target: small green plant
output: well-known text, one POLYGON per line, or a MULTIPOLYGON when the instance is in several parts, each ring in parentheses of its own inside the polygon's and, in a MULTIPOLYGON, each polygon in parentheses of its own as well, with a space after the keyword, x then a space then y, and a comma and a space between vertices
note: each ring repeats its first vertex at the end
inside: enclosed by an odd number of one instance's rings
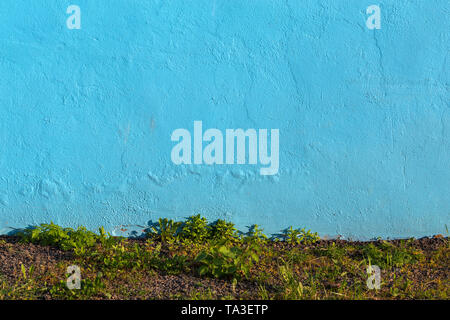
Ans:
POLYGON ((96 234, 88 230, 84 227, 80 227, 75 230, 71 228, 63 228, 51 222, 50 224, 42 224, 39 226, 31 229, 27 229, 22 232, 19 235, 24 242, 29 242, 44 245, 50 245, 58 247, 64 250, 74 250, 79 253, 84 253, 86 249, 94 246, 99 238, 96 234))
POLYGON ((159 218, 158 222, 159 226, 158 225, 159 228, 157 229, 153 227, 151 229, 152 234, 160 237, 161 241, 165 242, 169 240, 172 240, 176 238, 179 232, 179 230, 182 224, 181 222, 176 222, 171 219, 170 220, 166 218, 159 218))
POLYGON ((299 264, 304 262, 311 258, 312 256, 303 250, 299 248, 293 248, 289 250, 286 253, 287 260, 295 264, 299 264))
POLYGON ((286 242, 293 244, 298 244, 302 243, 307 244, 311 244, 316 242, 321 239, 320 238, 317 233, 313 233, 312 234, 310 230, 305 230, 305 228, 298 230, 300 229, 294 229, 291 225, 286 231, 285 229, 284 235, 283 235, 286 242))
POLYGON ((258 295, 261 300, 270 300, 270 296, 268 291, 267 290, 265 285, 263 284, 258 284, 258 295))
POLYGON ((126 238, 122 237, 112 237, 110 233, 105 231, 104 227, 100 227, 99 230, 99 236, 97 237, 103 248, 108 248, 124 240, 126 238))
POLYGON ((189 272, 190 268, 189 267, 190 264, 187 257, 182 255, 174 255, 173 257, 163 258, 158 259, 160 260, 155 260, 154 258, 153 262, 154 266, 158 269, 168 274, 179 274, 183 272, 189 272))
POLYGON ((32 264, 28 270, 26 268, 22 263, 21 265, 21 271, 23 280, 29 280, 27 279, 32 278, 34 273, 35 268, 32 264))
POLYGON ((424 259, 424 257, 421 253, 417 251, 409 250, 404 247, 398 247, 393 244, 386 241, 382 241, 378 248, 372 243, 365 246, 362 251, 363 251, 364 256, 371 260, 373 264, 377 265, 383 268, 400 267, 406 264, 413 264, 424 259))
POLYGON ((183 225, 181 232, 181 238, 189 240, 196 242, 201 242, 207 239, 209 233, 208 226, 206 218, 202 217, 201 218, 200 214, 189 217, 183 225))
POLYGON ((335 241, 332 244, 328 246, 323 248, 315 249, 313 251, 320 256, 324 256, 328 257, 335 263, 337 263, 343 259, 350 251, 353 248, 349 246, 343 247, 337 246, 335 241))
POLYGON ((222 243, 223 244, 213 245, 207 250, 201 251, 194 261, 199 265, 198 271, 200 275, 211 275, 217 278, 239 278, 242 276, 247 277, 254 262, 259 262, 259 254, 261 250, 256 244, 251 244, 243 248, 236 246, 228 247, 222 243))
POLYGON ((300 243, 299 236, 300 238, 300 233, 297 229, 293 229, 293 228, 291 225, 284 233, 284 237, 285 241, 292 244, 296 244, 300 243))
POLYGON ((263 243, 267 241, 268 239, 268 237, 263 233, 263 229, 258 225, 256 223, 249 228, 248 237, 247 237, 243 240, 249 241, 253 241, 259 243, 263 243))
POLYGON ((111 296, 105 292, 105 284, 103 280, 102 281, 103 274, 99 272, 93 280, 87 278, 81 280, 81 289, 68 289, 67 284, 65 279, 60 281, 49 289, 49 292, 52 297, 56 299, 65 299, 69 300, 76 299, 88 299, 97 296, 104 296, 108 298, 111 296))
POLYGON ((283 265, 279 266, 279 274, 281 278, 283 284, 281 293, 283 299, 288 300, 297 300, 302 298, 304 293, 304 288, 302 284, 296 277, 291 267, 286 261, 283 265))
POLYGON ((210 227, 210 238, 214 241, 226 241, 234 239, 237 237, 237 231, 234 224, 230 222, 228 222, 224 220, 219 219, 211 226, 210 227))

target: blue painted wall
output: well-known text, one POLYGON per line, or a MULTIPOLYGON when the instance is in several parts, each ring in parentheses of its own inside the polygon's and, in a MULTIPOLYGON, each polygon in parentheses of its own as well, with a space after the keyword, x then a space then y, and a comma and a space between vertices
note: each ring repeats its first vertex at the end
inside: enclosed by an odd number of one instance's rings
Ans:
POLYGON ((14 228, 52 221, 65 226, 85 225, 92 229, 102 225, 119 235, 122 229, 138 229, 161 216, 181 219, 199 212, 211 220, 222 218, 232 220, 242 229, 253 223, 261 224, 267 233, 275 233, 290 225, 310 228, 322 235, 340 235, 355 238, 424 236, 444 232, 450 216, 450 190, 449 21, 450 5, 447 0, 334 1, 300 0, 156 0, 152 1, 130 0, 101 1, 75 0, 1 0, 0 10, 0 233, 7 233, 14 228), (280 129, 280 167, 277 175, 261 176, 256 165, 173 165, 170 156, 172 148, 171 133, 178 128, 193 130, 193 120, 203 121, 204 128, 280 129), (381 30, 369 30, 366 26, 366 7, 377 3, 381 9, 381 30), (66 8, 72 4, 81 7, 81 30, 68 30, 66 8))

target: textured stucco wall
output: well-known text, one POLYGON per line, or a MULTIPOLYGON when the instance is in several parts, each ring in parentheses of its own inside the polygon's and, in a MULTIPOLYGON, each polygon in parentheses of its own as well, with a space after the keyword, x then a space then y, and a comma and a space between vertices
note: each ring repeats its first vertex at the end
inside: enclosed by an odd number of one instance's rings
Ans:
POLYGON ((261 224, 267 233, 275 233, 290 225, 309 228, 323 235, 340 235, 355 238, 423 236, 444 232, 450 216, 450 191, 449 20, 450 6, 447 0, 324 1, 314 0, 153 0, 69 0, 1 0, 0 8, 0 233, 8 233, 12 228, 52 221, 65 226, 85 225, 92 228, 102 225, 118 234, 163 217, 180 219, 199 212, 210 219, 225 218, 234 221, 242 229, 253 223, 261 224), (260 176, 258 167, 250 165, 173 165, 170 156, 173 145, 171 134, 177 127, 192 130, 194 120, 202 120, 204 128, 276 128, 280 130, 280 167, 277 176, 260 176), (366 9, 371 3, 381 6, 381 30, 368 30, 366 9), (66 9, 72 3, 81 7, 81 30, 68 30, 66 9))

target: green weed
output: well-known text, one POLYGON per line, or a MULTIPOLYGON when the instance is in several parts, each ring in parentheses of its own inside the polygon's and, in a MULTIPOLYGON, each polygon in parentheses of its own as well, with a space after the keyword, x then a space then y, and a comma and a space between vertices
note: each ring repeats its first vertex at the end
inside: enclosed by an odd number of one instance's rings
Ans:
POLYGON ((218 219, 214 224, 210 226, 210 239, 217 242, 220 241, 225 241, 232 240, 237 238, 237 231, 233 223, 224 220, 218 219))
POLYGON ((299 243, 308 244, 312 244, 320 240, 320 238, 317 233, 313 233, 309 230, 305 230, 305 228, 301 229, 295 229, 291 226, 284 232, 283 236, 286 242, 293 244, 301 244, 299 243))
POLYGON ((261 249, 256 243, 251 243, 243 248, 236 246, 228 247, 223 244, 213 245, 207 250, 203 251, 193 260, 199 265, 198 272, 201 275, 211 275, 217 278, 240 278, 241 276, 248 277, 250 270, 254 263, 259 261, 259 254, 261 249))
POLYGON ((181 238, 193 241, 194 242, 201 242, 207 239, 209 234, 209 230, 207 220, 206 218, 202 217, 198 214, 190 217, 185 222, 182 227, 181 234, 181 238))
POLYGON ((50 224, 42 224, 39 226, 31 229, 27 229, 18 235, 22 238, 22 241, 34 243, 42 245, 50 245, 55 246, 67 251, 74 249, 81 253, 84 253, 86 249, 94 246, 100 238, 94 233, 81 226, 75 230, 71 228, 63 228, 51 222, 50 224))

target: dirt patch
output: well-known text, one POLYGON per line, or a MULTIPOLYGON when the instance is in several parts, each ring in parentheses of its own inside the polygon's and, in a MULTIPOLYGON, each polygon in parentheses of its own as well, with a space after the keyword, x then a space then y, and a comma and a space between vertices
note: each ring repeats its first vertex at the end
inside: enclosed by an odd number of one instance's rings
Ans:
MULTIPOLYGON (((72 264, 81 264, 83 268, 83 276, 95 283, 95 277, 102 277, 102 286, 98 289, 92 284, 93 289, 82 296, 57 296, 58 298, 121 299, 284 299, 291 297, 303 297, 307 299, 361 298, 378 299, 436 299, 447 299, 449 291, 449 252, 448 239, 443 237, 424 238, 420 239, 363 242, 338 240, 322 240, 306 245, 281 242, 269 242, 264 245, 259 263, 252 269, 251 276, 237 281, 199 276, 194 267, 189 267, 185 271, 173 274, 156 269, 118 269, 107 273, 103 272, 101 263, 91 266, 84 262, 71 251, 63 251, 55 247, 21 243, 17 237, 0 236, 0 281, 4 281, 0 289, 0 298, 9 299, 21 299, 25 293, 34 299, 55 299, 54 287, 65 280, 65 269, 72 264), (372 245, 380 251, 374 252, 388 259, 388 267, 382 268, 383 288, 379 291, 370 291, 364 286, 368 276, 365 272, 366 264, 366 249, 372 245), (280 273, 282 264, 290 265, 292 276, 280 273), (389 251, 387 245, 391 245, 396 251, 389 251), (28 282, 30 277, 34 278, 33 282, 28 282), (297 296, 291 296, 297 290, 297 296)), ((161 254, 170 257, 174 254, 169 247, 162 245, 161 254)), ((146 240, 127 240, 130 245, 146 246, 146 240)))

